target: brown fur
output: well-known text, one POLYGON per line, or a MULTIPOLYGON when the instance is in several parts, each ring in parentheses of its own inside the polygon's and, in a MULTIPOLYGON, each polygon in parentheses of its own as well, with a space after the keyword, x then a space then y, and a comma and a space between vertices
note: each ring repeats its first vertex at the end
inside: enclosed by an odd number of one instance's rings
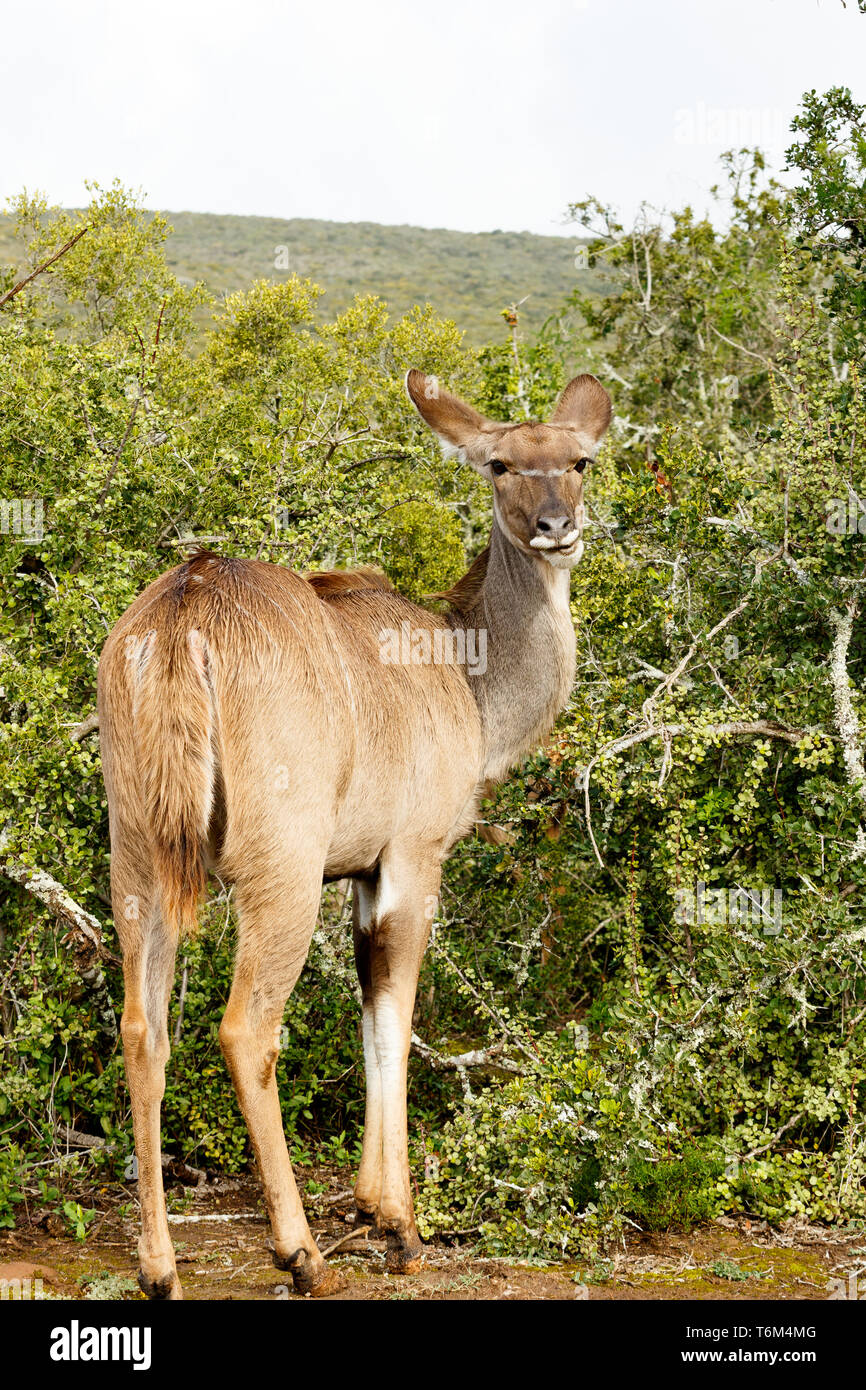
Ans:
POLYGON ((373 567, 361 567, 355 570, 337 571, 316 571, 306 574, 305 578, 321 598, 326 599, 334 594, 341 593, 373 590, 394 592, 393 586, 384 572, 373 567))

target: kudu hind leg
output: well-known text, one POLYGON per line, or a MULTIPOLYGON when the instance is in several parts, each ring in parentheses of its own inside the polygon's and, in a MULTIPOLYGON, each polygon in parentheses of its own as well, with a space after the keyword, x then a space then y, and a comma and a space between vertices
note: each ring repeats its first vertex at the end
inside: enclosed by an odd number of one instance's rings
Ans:
POLYGON ((395 853, 384 860, 368 934, 368 964, 372 1002, 372 1033, 376 1064, 381 1159, 378 1222, 388 1236, 388 1268, 394 1272, 414 1272, 419 1266, 423 1250, 415 1222, 408 1157, 407 1076, 412 1020, 418 976, 432 921, 439 888, 440 872, 438 858, 419 860, 395 853))
POLYGON ((252 1142, 270 1216, 274 1262, 278 1268, 291 1271, 296 1292, 322 1297, 338 1291, 343 1282, 341 1275, 326 1266, 307 1223, 288 1153, 275 1075, 283 1013, 286 1002, 302 970, 316 922, 321 888, 321 872, 309 876, 309 860, 304 869, 304 887, 296 886, 302 869, 293 866, 273 894, 254 903, 240 894, 238 955, 233 983, 219 1037, 252 1142))
POLYGON ((138 1176, 138 1195, 141 1213, 141 1234, 139 1242, 139 1285, 151 1299, 180 1299, 182 1295, 167 1220, 161 1162, 160 1110, 165 1088, 165 1068, 170 1049, 167 1025, 168 1007, 174 973, 177 934, 165 924, 155 904, 132 894, 115 895, 116 917, 123 946, 125 995, 121 1029, 132 1113, 138 1176))

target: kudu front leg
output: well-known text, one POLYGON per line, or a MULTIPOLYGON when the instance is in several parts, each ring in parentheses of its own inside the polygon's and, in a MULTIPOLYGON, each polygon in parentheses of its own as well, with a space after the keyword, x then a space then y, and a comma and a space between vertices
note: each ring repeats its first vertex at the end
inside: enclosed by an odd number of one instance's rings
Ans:
POLYGON ((372 902, 365 898, 366 886, 355 889, 355 950, 364 1003, 364 1044, 367 1085, 364 1143, 356 1190, 357 1222, 384 1232, 388 1240, 388 1268, 394 1272, 414 1272, 419 1266, 423 1250, 415 1223, 409 1166, 406 1091, 412 1020, 418 976, 437 901, 440 873, 438 860, 422 864, 384 861, 372 902))
POLYGON ((362 1030, 366 1091, 362 1153, 355 1188, 355 1226, 367 1228, 373 1237, 381 1235, 379 1220, 382 1189, 382 1090, 380 1070, 375 1045, 375 1023, 371 955, 372 938, 371 933, 375 890, 367 883, 355 882, 353 894, 353 932, 355 963, 362 994, 362 1030))

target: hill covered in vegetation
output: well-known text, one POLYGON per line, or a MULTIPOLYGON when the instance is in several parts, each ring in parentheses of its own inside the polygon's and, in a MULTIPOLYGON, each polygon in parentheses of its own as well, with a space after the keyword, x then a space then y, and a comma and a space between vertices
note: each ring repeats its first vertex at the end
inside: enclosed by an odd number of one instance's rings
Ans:
MULTIPOLYGON (((476 346, 501 336, 501 311, 511 303, 522 300, 521 326, 536 332, 575 290, 593 293, 599 283, 593 271, 579 267, 581 238, 503 231, 472 233, 414 227, 185 212, 163 213, 172 228, 165 250, 167 267, 183 283, 203 282, 218 300, 263 278, 279 282, 292 273, 312 279, 326 291, 319 306, 322 318, 341 312, 358 293, 380 295, 396 319, 416 305, 432 302, 441 316, 453 319, 476 346)), ((0 261, 22 264, 23 244, 17 241, 11 216, 0 217, 0 261)), ((211 315, 202 309, 197 317, 208 323, 211 315)))

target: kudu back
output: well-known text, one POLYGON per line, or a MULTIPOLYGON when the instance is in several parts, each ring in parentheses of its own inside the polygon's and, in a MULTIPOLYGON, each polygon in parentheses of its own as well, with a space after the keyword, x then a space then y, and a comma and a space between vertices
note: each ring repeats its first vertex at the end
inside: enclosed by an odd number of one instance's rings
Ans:
POLYGON ((503 425, 487 420, 418 371, 406 378, 410 398, 446 448, 479 469, 495 489, 491 543, 452 591, 441 617, 402 598, 374 570, 299 576, 280 566, 201 553, 153 582, 123 615, 106 642, 99 665, 99 725, 110 818, 112 903, 123 951, 125 992, 122 1033, 133 1115, 141 1211, 140 1284, 152 1297, 181 1297, 165 1209, 160 1154, 160 1108, 169 1049, 167 1015, 179 934, 192 928, 210 869, 234 886, 239 926, 235 974, 219 1037, 250 1134, 269 1210, 275 1264, 291 1271, 296 1291, 326 1297, 341 1284, 316 1247, 295 1185, 282 1126, 275 1071, 284 1006, 305 963, 325 879, 353 878, 353 936, 360 985, 367 1093, 362 1157, 355 1192, 358 1222, 385 1233, 391 1270, 413 1270, 422 1256, 411 1199, 406 1120, 406 1075, 417 978, 437 901, 442 860, 474 823, 479 796, 546 734, 567 700, 574 674, 574 635, 569 606, 569 570, 582 553, 584 471, 609 423, 611 401, 595 377, 578 377, 567 386, 550 424, 503 425), (460 662, 466 632, 483 635, 486 661, 460 662))

